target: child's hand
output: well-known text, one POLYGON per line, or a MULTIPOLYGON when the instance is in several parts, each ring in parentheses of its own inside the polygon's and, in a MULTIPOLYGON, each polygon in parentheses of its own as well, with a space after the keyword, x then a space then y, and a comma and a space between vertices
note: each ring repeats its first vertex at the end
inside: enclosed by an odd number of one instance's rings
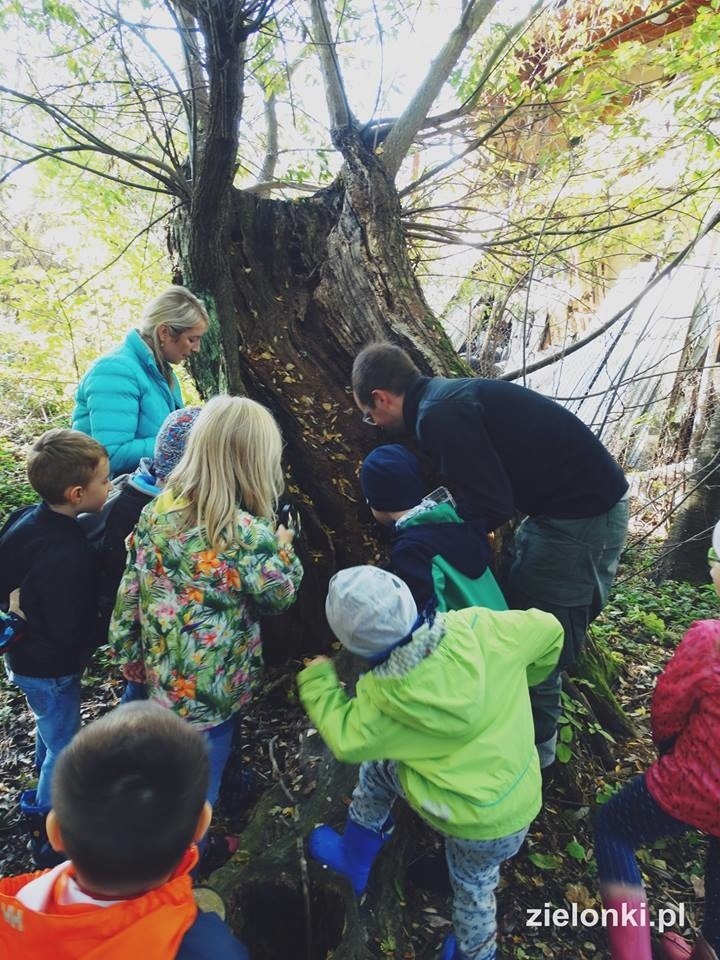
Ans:
POLYGON ((20 607, 20 589, 16 587, 9 595, 9 603, 8 612, 14 614, 22 619, 26 619, 25 615, 20 607))
POLYGON ((281 523, 277 528, 275 536, 281 546, 292 544, 294 537, 294 532, 283 525, 281 523))
POLYGON ((121 668, 121 672, 124 678, 128 681, 138 683, 146 683, 146 677, 145 668, 142 661, 137 661, 124 664, 121 668))
POLYGON ((318 664, 331 662, 329 657, 323 655, 319 655, 311 659, 309 658, 303 660, 304 667, 310 667, 318 664))

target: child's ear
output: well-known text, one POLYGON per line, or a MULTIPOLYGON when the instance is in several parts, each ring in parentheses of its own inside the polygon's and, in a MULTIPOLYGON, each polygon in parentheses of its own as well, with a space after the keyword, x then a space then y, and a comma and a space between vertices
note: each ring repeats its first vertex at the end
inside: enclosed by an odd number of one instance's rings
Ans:
POLYGON ((68 486, 64 491, 65 502, 73 506, 78 506, 82 500, 84 492, 84 487, 80 485, 68 486))
POLYGON ((193 841, 198 842, 204 836, 208 829, 212 819, 212 807, 207 800, 205 801, 198 820, 195 832, 193 836, 193 841))
POLYGON ((63 852, 64 846, 60 829, 54 810, 51 809, 46 818, 46 831, 48 839, 53 849, 57 852, 63 852))

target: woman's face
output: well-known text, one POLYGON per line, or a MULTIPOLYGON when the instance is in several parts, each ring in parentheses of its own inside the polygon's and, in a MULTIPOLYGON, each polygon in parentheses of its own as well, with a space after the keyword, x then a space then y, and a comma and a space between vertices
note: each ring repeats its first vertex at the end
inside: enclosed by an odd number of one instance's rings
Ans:
POLYGON ((169 325, 163 324, 158 327, 158 333, 162 355, 168 363, 175 364, 179 363, 194 353, 199 351, 202 337, 206 331, 207 325, 204 320, 199 320, 195 325, 176 334, 169 325))

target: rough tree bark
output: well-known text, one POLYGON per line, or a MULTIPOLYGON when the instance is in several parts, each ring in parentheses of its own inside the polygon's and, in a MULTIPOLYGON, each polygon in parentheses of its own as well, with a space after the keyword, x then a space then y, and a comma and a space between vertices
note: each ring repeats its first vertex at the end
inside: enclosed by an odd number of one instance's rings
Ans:
POLYGON ((709 421, 706 433, 699 450, 695 469, 689 480, 689 492, 672 525, 663 551, 664 555, 658 566, 657 580, 672 579, 701 584, 708 582, 707 552, 713 527, 720 517, 720 410, 715 403, 715 409, 709 421))

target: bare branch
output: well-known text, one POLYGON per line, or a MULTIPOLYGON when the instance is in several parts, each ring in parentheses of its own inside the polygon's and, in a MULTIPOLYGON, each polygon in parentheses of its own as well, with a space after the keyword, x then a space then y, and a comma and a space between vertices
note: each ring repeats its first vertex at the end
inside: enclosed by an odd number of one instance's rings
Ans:
MULTIPOLYGON (((65 112, 39 97, 35 97, 4 86, 0 86, 0 93, 5 93, 22 103, 36 107, 51 117, 65 135, 76 145, 91 151, 120 159, 154 179, 159 181, 172 193, 179 196, 187 196, 187 186, 178 171, 151 156, 123 150, 102 140, 78 121, 65 112)), ((53 155, 54 148, 34 144, 31 146, 48 156, 53 155)), ((11 131, 7 131, 9 136, 17 142, 23 141, 11 131)))
POLYGON ((601 335, 621 319, 638 304, 643 297, 684 260, 702 238, 708 234, 720 224, 720 210, 717 210, 698 233, 666 266, 659 270, 640 292, 620 310, 599 327, 592 331, 586 336, 565 347, 556 353, 541 359, 524 367, 503 374, 499 379, 512 381, 519 377, 536 371, 552 364, 575 352, 601 335))
POLYGON ((62 298, 60 298, 60 302, 64 302, 77 294, 86 286, 120 260, 136 241, 142 237, 147 235, 156 225, 171 215, 179 208, 179 204, 176 204, 163 212, 163 213, 153 219, 132 237, 124 246, 119 253, 94 273, 88 277, 62 298))
MULTIPOLYGON (((581 57, 640 25, 670 11, 686 0, 671 0, 665 6, 623 24, 587 45, 560 65, 542 80, 545 85, 551 84, 556 78, 578 62, 581 57)), ((526 103, 529 91, 519 97, 513 106, 506 111, 489 129, 485 134, 473 141, 463 150, 447 161, 427 171, 416 181, 404 189, 401 195, 405 195, 475 150, 488 140, 523 106, 531 106, 526 103)), ((421 121, 418 129, 439 125, 462 116, 469 101, 456 110, 421 121)), ((492 69, 487 67, 470 99, 476 104, 483 86, 492 69)), ((528 14, 522 25, 535 15, 540 5, 536 4, 528 14)), ((392 131, 384 145, 387 153, 387 144, 393 136, 392 131)), ((495 49, 490 59, 499 55, 499 48, 495 49)))
MULTIPOLYGON (((278 159, 278 125, 275 94, 271 93, 264 101, 264 111, 266 123, 266 148, 260 173, 260 182, 266 184, 273 180, 278 159)), ((262 196, 269 192, 267 186, 261 187, 257 185, 254 192, 262 196)))
MULTIPOLYGON (((279 155, 278 140, 277 99, 274 91, 264 97, 264 112, 266 124, 266 149, 259 175, 259 183, 252 188, 252 192, 264 196, 268 195, 271 189, 281 182, 275 179, 275 172, 279 155)), ((291 63, 287 63, 285 73, 289 88, 291 84, 293 75, 306 56, 304 51, 291 63)))
POLYGON ((357 126, 357 122, 350 108, 336 52, 335 43, 332 38, 324 0, 310 0, 314 36, 313 41, 317 47, 330 121, 331 132, 357 126))
POLYGON ((383 164, 391 178, 396 175, 418 131, 424 123, 430 109, 471 37, 475 34, 499 0, 470 0, 464 9, 460 20, 431 66, 424 80, 405 110, 394 125, 383 146, 383 164))

